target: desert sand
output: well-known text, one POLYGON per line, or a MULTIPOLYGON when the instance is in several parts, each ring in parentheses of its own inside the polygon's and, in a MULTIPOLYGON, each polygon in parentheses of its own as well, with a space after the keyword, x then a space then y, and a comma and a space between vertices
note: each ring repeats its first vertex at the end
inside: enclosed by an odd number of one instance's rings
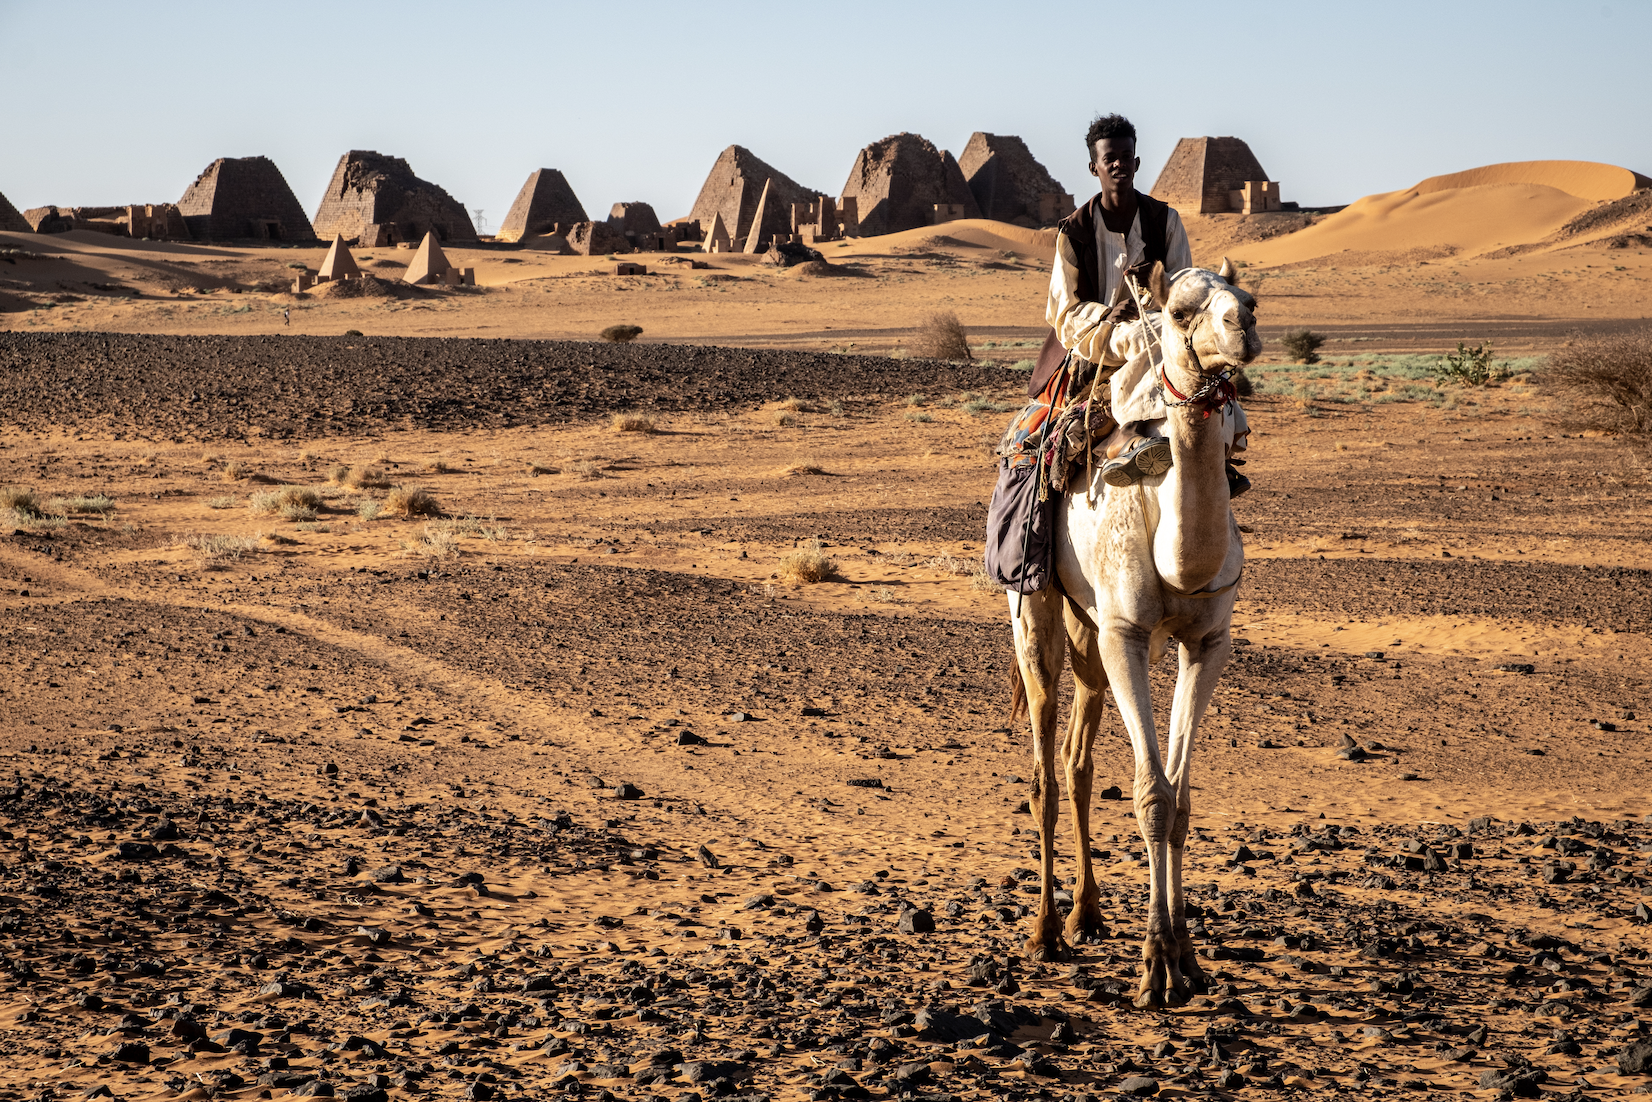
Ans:
MULTIPOLYGON (((1619 440, 1567 430, 1537 358, 1573 333, 1641 324, 1649 262, 1631 214, 1566 245, 1565 226, 1604 206, 1559 174, 1372 198, 1288 236, 1244 243, 1252 222, 1189 218, 1198 259, 1243 259, 1269 334, 1305 323, 1332 333, 1322 365, 1287 365, 1274 347, 1253 371, 1251 493, 1234 502, 1250 559, 1236 617, 1238 644, 1196 756, 1190 895, 1213 990, 1171 1013, 1131 1008, 1147 876, 1128 801, 1105 791, 1094 814, 1110 937, 1057 964, 1018 957, 1036 881, 1024 729, 1006 725, 1010 651, 1003 597, 976 578, 994 446, 1035 354, 1051 246, 1034 232, 982 221, 831 247, 822 278, 719 255, 702 271, 650 254, 650 276, 616 279, 601 261, 494 248, 449 250, 482 287, 294 296, 275 288, 324 249, 237 249, 4 234, 0 292, 26 309, 0 314, 0 485, 31 489, 37 509, 0 533, 0 661, 5 662, 0 927, 9 976, 0 1010, 4 1097, 446 1097, 1039 1099, 1157 1088, 1162 1096, 1621 1096, 1649 1081, 1631 1070, 1652 996, 1647 887, 1652 850, 1646 477, 1619 440), (1435 385, 1418 356, 1492 335, 1517 372, 1484 389, 1435 385), (887 358, 938 308, 970 325, 974 364, 887 358), (788 583, 780 560, 815 541, 836 572, 818 585, 788 583), (394 516, 395 488, 431 494, 437 515, 394 516), (645 327, 635 345, 586 343, 616 321, 645 327), (1503 236, 1451 211, 1502 211, 1503 236), (617 413, 650 419, 654 432, 615 432, 617 413)), ((1128 745, 1108 719, 1096 789, 1131 786, 1128 745)), ((410 252, 360 251, 364 270, 393 277, 410 252)))

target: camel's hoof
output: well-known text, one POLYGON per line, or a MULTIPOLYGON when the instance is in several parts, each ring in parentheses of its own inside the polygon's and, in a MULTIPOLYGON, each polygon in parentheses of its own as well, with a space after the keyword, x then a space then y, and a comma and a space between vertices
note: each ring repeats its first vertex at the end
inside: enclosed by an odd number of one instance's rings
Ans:
POLYGON ((1031 961, 1060 961, 1068 959, 1071 951, 1065 941, 1059 937, 1047 940, 1038 936, 1028 937, 1024 947, 1024 955, 1031 961))
POLYGON ((1149 989, 1139 993, 1132 1002, 1136 1007, 1142 1009, 1164 1009, 1184 1006, 1190 997, 1184 992, 1171 988, 1162 991, 1149 989))
POLYGON ((1066 940, 1072 945, 1099 944, 1109 935, 1109 930, 1098 916, 1079 919, 1075 912, 1074 916, 1069 917, 1065 927, 1066 940))
POLYGON ((1192 993, 1203 994, 1209 991, 1212 985, 1209 977, 1192 957, 1182 959, 1180 966, 1184 981, 1192 993))

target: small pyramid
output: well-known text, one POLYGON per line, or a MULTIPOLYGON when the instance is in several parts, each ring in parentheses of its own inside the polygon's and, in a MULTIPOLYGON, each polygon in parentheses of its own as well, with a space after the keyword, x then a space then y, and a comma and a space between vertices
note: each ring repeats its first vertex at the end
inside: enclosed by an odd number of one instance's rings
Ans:
POLYGON ((359 278, 362 274, 340 233, 335 233, 333 242, 318 272, 319 280, 340 280, 348 278, 359 278))
POLYGON ((728 253, 732 247, 730 237, 720 211, 713 214, 710 227, 705 236, 703 247, 706 253, 728 253))
POLYGON ((402 282, 412 284, 434 283, 439 281, 443 275, 451 266, 441 248, 434 231, 427 232, 411 263, 405 273, 402 282))
POLYGON ((761 253, 767 251, 775 236, 789 234, 789 219, 781 207, 785 206, 773 192, 771 179, 765 183, 754 214, 743 251, 747 253, 761 253))
POLYGON ((19 211, 8 201, 4 195, 0 193, 0 231, 27 233, 33 232, 32 228, 19 211))

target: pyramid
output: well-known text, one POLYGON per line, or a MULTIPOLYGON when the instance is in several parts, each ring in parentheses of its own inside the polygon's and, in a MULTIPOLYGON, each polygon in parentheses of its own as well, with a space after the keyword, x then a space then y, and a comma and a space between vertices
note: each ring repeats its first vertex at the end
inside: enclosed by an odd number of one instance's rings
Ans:
POLYGON ((981 218, 981 211, 954 157, 919 135, 902 132, 866 146, 859 152, 841 194, 858 200, 861 234, 870 236, 898 232, 933 224, 935 204, 961 206, 963 218, 981 218))
POLYGON ((335 234, 334 239, 318 272, 318 279, 323 280, 339 280, 349 278, 360 278, 361 272, 341 235, 335 234))
POLYGON ((764 183, 745 241, 743 251, 747 253, 761 253, 767 251, 777 236, 790 237, 789 204, 783 206, 774 196, 773 179, 764 183))
POLYGON ((959 165, 983 217, 1005 222, 1023 222, 1036 226, 1054 221, 1072 211, 1072 198, 1033 156, 1020 137, 974 132, 959 159, 959 165))
POLYGON ((439 186, 416 176, 406 160, 369 151, 352 150, 341 157, 315 217, 316 232, 328 236, 340 233, 347 241, 371 247, 420 239, 432 232, 446 242, 474 242, 478 238, 468 211, 439 186))
POLYGON ((607 219, 609 226, 627 235, 658 234, 662 228, 656 213, 649 203, 638 201, 614 203, 607 219))
POLYGON ((771 197, 778 212, 789 212, 793 203, 808 202, 821 193, 798 183, 772 167, 743 146, 731 145, 722 151, 705 181, 688 219, 709 227, 718 214, 733 242, 743 243, 750 234, 753 217, 764 189, 772 183, 771 197))
POLYGON ((191 235, 199 241, 249 239, 313 242, 316 236, 310 222, 277 166, 266 156, 219 159, 207 166, 176 204, 191 235))
POLYGON ((1200 213, 1220 213, 1235 210, 1229 193, 1241 190, 1247 182, 1270 180, 1246 143, 1235 137, 1206 137, 1180 139, 1151 190, 1153 196, 1184 210, 1200 213))
POLYGON ((435 230, 427 231, 421 244, 403 277, 402 282, 413 284, 428 284, 442 281, 442 277, 451 267, 438 241, 435 230))
POLYGON ((710 253, 717 252, 726 253, 731 251, 731 241, 720 211, 713 214, 711 224, 705 235, 703 246, 704 251, 710 253))
POLYGON ((0 193, 0 231, 25 233, 32 232, 32 228, 22 215, 9 201, 4 195, 0 193))
POLYGON ((519 241, 525 238, 550 232, 557 224, 564 227, 589 220, 587 213, 560 170, 542 168, 531 173, 515 199, 497 235, 502 241, 519 241))

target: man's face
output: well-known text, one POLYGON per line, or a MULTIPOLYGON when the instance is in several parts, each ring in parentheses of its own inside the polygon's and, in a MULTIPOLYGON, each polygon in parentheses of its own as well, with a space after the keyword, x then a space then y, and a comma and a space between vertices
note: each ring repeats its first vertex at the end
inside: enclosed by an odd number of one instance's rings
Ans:
POLYGON ((1140 166, 1140 160, 1136 155, 1134 139, 1125 138, 1103 138, 1096 140, 1094 158, 1089 168, 1091 173, 1101 179, 1113 181, 1118 189, 1122 190, 1131 187, 1136 173, 1140 166))

